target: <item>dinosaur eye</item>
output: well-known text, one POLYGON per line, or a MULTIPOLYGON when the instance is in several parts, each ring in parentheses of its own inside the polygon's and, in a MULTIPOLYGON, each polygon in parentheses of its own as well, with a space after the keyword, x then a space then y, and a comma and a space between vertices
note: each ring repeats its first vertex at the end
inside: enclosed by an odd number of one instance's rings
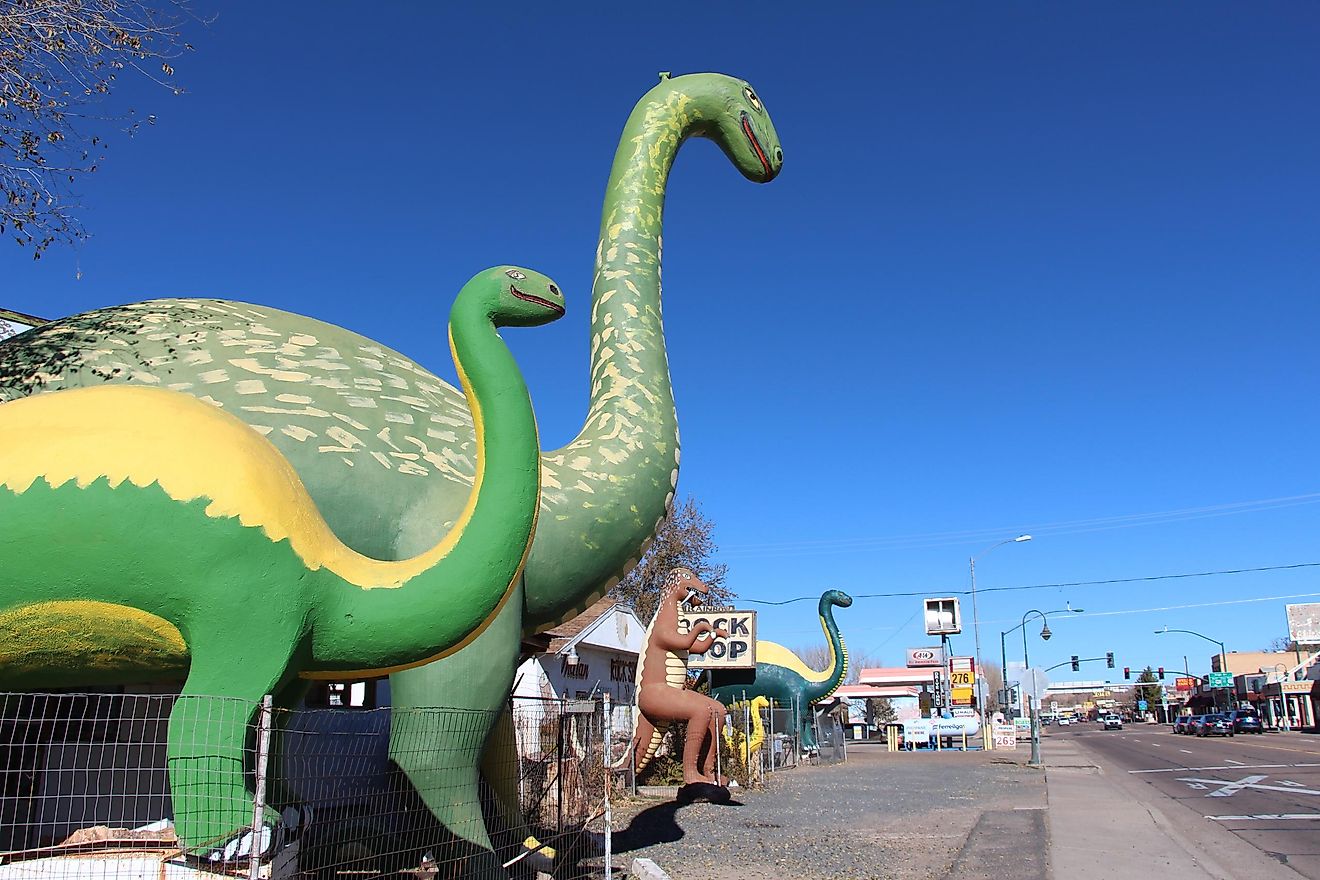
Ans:
POLYGON ((746 98, 749 104, 758 112, 763 112, 763 108, 759 99, 753 90, 749 87, 745 87, 744 92, 746 98))
POLYGON ((515 280, 524 280, 527 276, 522 272, 515 269, 511 269, 506 271, 507 276, 515 280))
POLYGON ((556 295, 560 295, 560 291, 556 285, 552 283, 548 288, 551 293, 556 295))

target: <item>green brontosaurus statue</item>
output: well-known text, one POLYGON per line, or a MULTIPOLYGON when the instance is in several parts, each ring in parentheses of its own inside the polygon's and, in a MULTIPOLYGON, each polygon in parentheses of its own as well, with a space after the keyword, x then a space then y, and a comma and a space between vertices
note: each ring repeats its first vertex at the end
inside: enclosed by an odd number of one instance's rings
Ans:
MULTIPOLYGON (((666 181, 679 148, 689 136, 712 138, 746 178, 763 183, 778 175, 784 155, 762 100, 745 81, 718 74, 666 75, 639 101, 625 125, 609 179, 596 251, 592 293, 589 410, 579 436, 558 450, 542 452, 541 516, 523 579, 521 605, 511 599, 475 641, 436 664, 391 676, 393 703, 398 707, 454 706, 467 709, 474 729, 449 732, 440 724, 417 735, 484 741, 511 688, 522 633, 544 631, 584 610, 637 563, 672 500, 679 462, 678 430, 661 320, 661 237, 666 181)), ((57 321, 0 345, 0 401, 63 388, 108 384, 153 384, 188 393, 222 407, 264 434, 293 463, 335 535, 360 553, 387 560, 415 555, 458 519, 475 472, 473 419, 459 392, 405 356, 333 325, 274 309, 218 300, 167 299, 105 309, 57 321)), ((476 812, 473 761, 443 747, 392 756, 408 772, 436 815, 461 837, 489 845, 476 812)), ((489 765, 514 767, 506 750, 489 765)), ((513 741, 504 729, 497 741, 513 741)))
MULTIPOLYGON (((398 709, 443 705, 482 711, 463 716, 465 730, 446 734, 456 741, 486 741, 493 720, 505 706, 519 659, 518 629, 542 631, 585 610, 640 560, 672 499, 679 462, 677 421, 661 322, 661 243, 665 194, 672 165, 683 142, 693 136, 713 139, 748 180, 767 182, 782 168, 783 152, 763 103, 748 82, 719 74, 661 75, 661 81, 638 101, 623 128, 607 184, 596 251, 591 316, 591 399, 585 426, 569 445, 544 455, 543 514, 525 576, 527 600, 522 613, 510 607, 498 624, 471 646, 432 664, 390 676, 395 725, 425 723, 428 715, 409 716, 398 709)), ((476 770, 459 749, 423 751, 392 749, 391 756, 406 772, 432 810, 452 832, 484 847, 491 846, 477 806, 476 770)), ((488 748, 484 769, 510 820, 517 804, 516 752, 507 714, 488 748)), ((418 732, 412 732, 403 742, 418 742, 418 732)))
POLYGON ((757 662, 754 669, 711 670, 711 694, 727 706, 757 697, 767 697, 782 707, 794 710, 802 749, 810 749, 816 746, 810 706, 830 696, 842 683, 846 674, 848 661, 846 647, 833 617, 833 607, 849 607, 853 600, 846 593, 830 589, 819 599, 818 612, 826 638, 831 660, 829 667, 820 671, 812 670, 792 651, 776 643, 758 640, 756 648, 757 662))
MULTIPOLYGON (((273 444, 221 407, 169 388, 111 384, 39 394, 0 405, 0 557, 0 682, 18 687, 144 681, 186 671, 186 685, 170 716, 167 753, 176 829, 186 848, 212 850, 252 823, 252 803, 245 793, 243 752, 248 723, 261 696, 288 687, 296 676, 361 676, 425 662, 481 632, 516 593, 539 509, 539 448, 528 390, 496 327, 545 324, 564 314, 563 298, 550 279, 528 270, 500 266, 479 274, 461 290, 450 315, 450 345, 476 424, 476 479, 454 527, 417 556, 395 562, 369 558, 346 546, 325 523, 297 470, 273 444)), ((11 363, 25 352, 22 336, 1 346, 11 363)))

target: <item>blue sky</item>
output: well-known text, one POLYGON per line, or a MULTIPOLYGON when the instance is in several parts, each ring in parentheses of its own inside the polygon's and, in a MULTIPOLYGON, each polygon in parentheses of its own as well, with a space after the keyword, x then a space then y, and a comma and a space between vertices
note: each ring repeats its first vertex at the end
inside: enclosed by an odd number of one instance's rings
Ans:
MULTIPOLYGON (((1320 562, 1316 327, 1320 325, 1320 125, 1313 105, 1320 78, 1320 10, 1309 4, 866 4, 827 6, 585 5, 571 14, 515 4, 484 12, 419 4, 369 12, 350 4, 224 3, 214 24, 189 33, 198 51, 175 64, 185 97, 126 82, 122 97, 159 122, 113 152, 81 190, 92 241, 36 261, 13 245, 0 251, 1 305, 49 317, 163 295, 204 295, 265 303, 345 325, 407 353, 452 380, 443 324, 453 293, 479 268, 517 261, 557 277, 569 298, 570 316, 548 328, 507 333, 527 374, 547 447, 571 438, 586 410, 587 296, 603 186, 623 119, 660 70, 715 70, 747 78, 764 98, 786 150, 782 177, 763 188, 744 181, 709 142, 686 146, 671 179, 665 235, 665 318, 685 449, 680 489, 703 502, 741 597, 772 601, 824 592, 941 594, 968 588, 968 556, 1024 531, 1036 540, 998 548, 977 564, 982 589, 1320 562)), ((1213 646, 1192 637, 1152 634, 1165 624, 1222 638, 1230 649, 1255 650, 1285 632, 1283 600, 1239 601, 1320 591, 1320 567, 1286 571, 981 594, 982 642, 988 658, 1026 610, 1084 607, 1031 649, 1040 665, 1116 651, 1120 665, 1206 666, 1213 646)), ((916 598, 871 598, 838 615, 854 649, 897 664, 904 646, 924 644, 916 598)), ((762 610, 761 635, 794 646, 817 634, 813 602, 762 610)))

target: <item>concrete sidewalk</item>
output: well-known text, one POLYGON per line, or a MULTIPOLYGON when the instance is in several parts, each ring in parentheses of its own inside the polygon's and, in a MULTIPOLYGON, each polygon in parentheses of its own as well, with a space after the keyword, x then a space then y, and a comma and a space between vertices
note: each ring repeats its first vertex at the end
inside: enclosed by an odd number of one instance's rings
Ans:
POLYGON ((1071 738, 1047 737, 1042 744, 1042 761, 1046 772, 1047 820, 1052 877, 1074 880, 1112 880, 1116 877, 1147 876, 1184 880, 1255 880, 1299 876, 1222 829, 1208 827, 1203 819, 1119 771, 1108 768, 1071 738))

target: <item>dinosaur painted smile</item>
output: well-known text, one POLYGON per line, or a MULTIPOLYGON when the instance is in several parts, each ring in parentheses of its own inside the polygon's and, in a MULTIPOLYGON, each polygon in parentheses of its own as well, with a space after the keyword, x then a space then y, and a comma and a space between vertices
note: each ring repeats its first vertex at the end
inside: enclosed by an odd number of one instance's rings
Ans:
POLYGON ((757 138, 753 130, 747 112, 741 113, 741 125, 744 133, 753 147, 765 171, 767 177, 773 177, 774 173, 762 147, 757 138))
POLYGON ((565 308, 553 302, 522 291, 514 286, 510 286, 510 293, 517 298, 543 306, 562 316, 565 312, 565 308))

